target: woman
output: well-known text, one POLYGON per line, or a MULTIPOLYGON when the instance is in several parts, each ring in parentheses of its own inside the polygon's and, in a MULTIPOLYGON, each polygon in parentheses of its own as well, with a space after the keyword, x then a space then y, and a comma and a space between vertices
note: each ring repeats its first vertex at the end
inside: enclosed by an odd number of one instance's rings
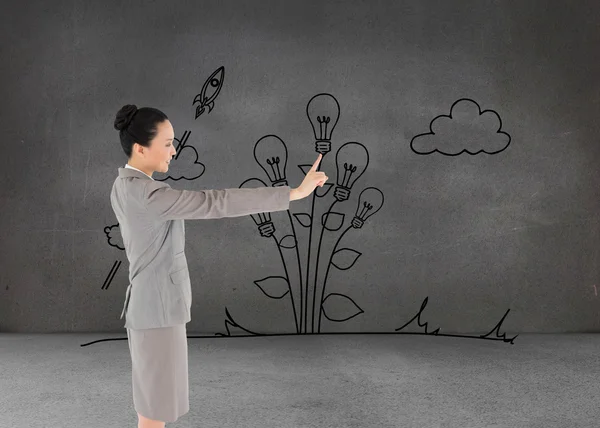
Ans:
POLYGON ((126 327, 132 363, 133 402, 138 416, 138 428, 164 427, 166 422, 173 422, 189 411, 187 338, 185 324, 191 320, 190 313, 192 299, 191 286, 184 248, 185 242, 184 219, 211 219, 287 210, 290 202, 310 195, 317 186, 323 186, 329 177, 316 170, 322 158, 321 154, 298 188, 293 189, 288 186, 274 187, 195 191, 173 189, 166 183, 152 180, 154 171, 167 172, 171 158, 175 155, 173 127, 165 114, 157 109, 146 107, 138 109, 135 105, 125 105, 117 113, 114 126, 119 132, 121 145, 129 160, 124 168, 119 168, 111 193, 111 205, 118 220, 129 264, 129 284, 121 317, 126 316, 126 327))

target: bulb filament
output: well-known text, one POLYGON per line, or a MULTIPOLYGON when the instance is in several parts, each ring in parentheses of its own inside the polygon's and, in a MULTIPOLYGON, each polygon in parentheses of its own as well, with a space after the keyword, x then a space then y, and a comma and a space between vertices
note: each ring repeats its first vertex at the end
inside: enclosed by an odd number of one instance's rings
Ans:
POLYGON ((266 163, 271 166, 271 169, 273 170, 274 180, 272 181, 276 181, 281 180, 281 172, 279 167, 280 159, 278 156, 276 157, 272 157, 271 159, 267 158, 266 163), (276 165, 276 170, 275 168, 276 165))
POLYGON ((330 117, 321 116, 317 116, 317 120, 319 123, 320 131, 320 135, 319 139, 322 140, 329 140, 329 138, 327 138, 327 127, 330 121, 330 117))
POLYGON ((349 184, 352 174, 357 171, 357 167, 352 165, 352 164, 348 165, 347 163, 344 163, 344 174, 343 176, 341 185, 347 188, 352 188, 349 184))

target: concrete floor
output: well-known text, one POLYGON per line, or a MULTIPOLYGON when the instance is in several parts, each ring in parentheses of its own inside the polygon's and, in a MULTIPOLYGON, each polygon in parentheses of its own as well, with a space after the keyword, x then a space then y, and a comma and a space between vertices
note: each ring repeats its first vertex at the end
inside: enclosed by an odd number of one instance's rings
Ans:
MULTIPOLYGON (((190 399, 190 412, 166 427, 220 428, 287 427, 428 427, 485 428, 554 427, 567 428, 600 426, 600 334, 578 334, 518 335, 513 344, 497 341, 418 335, 321 335, 235 338, 193 338, 194 334, 188 331, 190 399)), ((125 332, 121 334, 64 334, 34 335, 0 334, 0 428, 42 427, 79 428, 112 427, 135 428, 138 423, 132 400, 131 363, 125 332)))

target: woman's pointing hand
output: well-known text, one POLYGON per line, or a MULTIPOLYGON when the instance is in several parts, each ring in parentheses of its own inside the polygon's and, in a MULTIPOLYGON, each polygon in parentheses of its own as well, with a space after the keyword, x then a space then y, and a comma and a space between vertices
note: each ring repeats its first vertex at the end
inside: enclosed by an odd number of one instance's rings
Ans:
POLYGON ((325 173, 321 171, 317 171, 318 166, 322 158, 322 154, 319 154, 319 156, 309 171, 300 185, 296 188, 291 190, 290 195, 290 201, 304 198, 310 195, 314 190, 318 186, 322 187, 328 179, 325 173))

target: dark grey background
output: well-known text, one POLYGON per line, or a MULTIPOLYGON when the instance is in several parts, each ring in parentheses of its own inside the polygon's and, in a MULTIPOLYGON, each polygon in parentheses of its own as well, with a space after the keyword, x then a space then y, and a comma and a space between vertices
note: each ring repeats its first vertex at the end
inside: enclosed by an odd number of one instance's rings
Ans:
MULTIPOLYGON (((112 183, 126 159, 112 125, 116 112, 124 103, 157 107, 168 115, 179 139, 186 129, 207 171, 195 181, 167 181, 176 189, 236 188, 249 177, 267 178, 253 159, 253 146, 262 135, 277 134, 288 146, 287 178, 296 187, 304 177, 297 165, 313 163, 317 155, 305 106, 312 96, 324 91, 337 97, 342 111, 322 167, 336 183, 335 151, 345 142, 357 141, 368 147, 370 163, 347 202, 335 206, 351 222, 361 189, 374 185, 385 194, 385 205, 362 228, 346 233, 341 245, 363 253, 350 270, 331 270, 327 291, 349 295, 364 312, 341 324, 323 319, 322 332, 390 332, 409 321, 429 297, 420 321, 445 333, 489 332, 509 309, 501 333, 595 331, 599 328, 599 176, 600 148, 598 144, 600 8, 596 2, 490 1, 218 1, 38 1, 4 2, 0 23, 0 79, 3 97, 0 106, 2 144, 0 200, 0 330, 24 332, 122 331, 124 320, 119 319, 127 283, 126 253, 108 245, 104 227, 117 223, 108 200, 112 183), (452 103, 465 96, 498 113, 511 142, 507 149, 495 155, 419 156, 409 149, 412 137, 428 131, 432 118, 449 113, 452 103), (225 66, 225 81, 212 112, 195 119, 192 101, 208 76, 220 66, 225 66), (117 260, 123 262, 107 291, 101 286, 117 260)), ((189 331, 211 334, 225 333, 226 307, 240 325, 259 333, 294 332, 290 299, 270 300, 252 281, 284 272, 276 245, 259 235, 250 217, 241 218, 186 222, 188 257, 194 297, 189 331)), ((310 212, 311 197, 291 204, 292 213, 310 212)), ((272 214, 278 231, 290 226, 286 212, 272 214)), ((296 225, 305 258, 309 230, 296 225)), ((330 206, 333 190, 320 205, 330 206)), ((407 331, 422 331, 415 322, 407 331)))

